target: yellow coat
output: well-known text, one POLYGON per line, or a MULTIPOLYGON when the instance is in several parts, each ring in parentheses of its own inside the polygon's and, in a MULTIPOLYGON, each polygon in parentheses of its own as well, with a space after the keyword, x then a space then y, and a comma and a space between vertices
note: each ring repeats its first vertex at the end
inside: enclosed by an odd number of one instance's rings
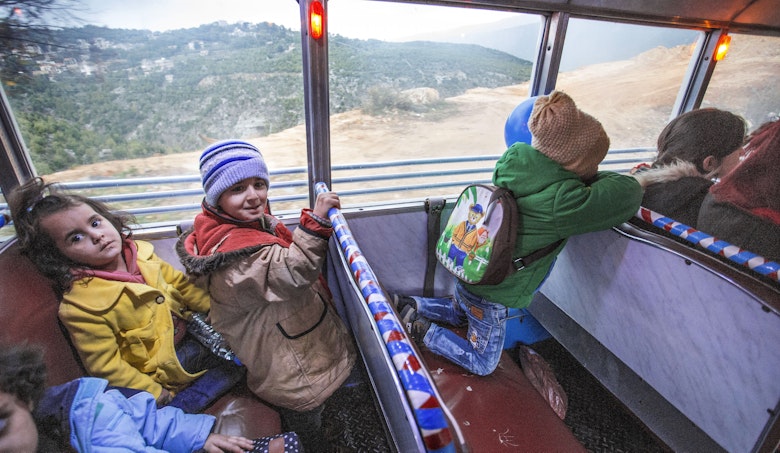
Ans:
POLYGON ((176 356, 174 344, 174 329, 171 312, 186 319, 191 311, 207 312, 211 306, 208 294, 196 286, 182 273, 156 255, 151 243, 135 240, 138 250, 137 264, 147 284, 129 283, 93 277, 75 281, 71 290, 64 295, 59 307, 59 317, 67 330, 87 372, 92 376, 104 378, 112 385, 145 390, 159 398, 163 386, 174 392, 203 373, 190 374, 183 369, 176 356))

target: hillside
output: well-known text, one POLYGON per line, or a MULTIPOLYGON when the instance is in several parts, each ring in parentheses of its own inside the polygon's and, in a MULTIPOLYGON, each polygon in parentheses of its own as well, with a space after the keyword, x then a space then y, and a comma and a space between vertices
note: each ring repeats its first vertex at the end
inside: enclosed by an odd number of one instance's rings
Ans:
MULTIPOLYGON (((303 124, 303 82, 300 34, 270 23, 230 25, 215 23, 194 28, 161 32, 110 29, 92 26, 51 32, 56 45, 38 46, 29 51, 36 57, 22 60, 16 54, 5 54, 0 46, 0 69, 7 94, 37 167, 45 173, 113 157, 119 159, 180 152, 202 145, 200 137, 260 137, 303 124)), ((399 97, 403 90, 434 86, 442 98, 456 96, 473 87, 498 87, 522 82, 530 77, 531 63, 505 53, 475 45, 424 42, 393 43, 374 40, 357 40, 334 36, 329 45, 330 112, 339 114, 359 107, 374 112, 390 108, 415 109, 399 97)))
MULTIPOLYGON (((334 164, 424 157, 500 153, 504 148, 503 127, 509 114, 519 102, 526 98, 528 91, 527 83, 492 89, 472 89, 463 94, 446 99, 447 113, 434 118, 410 113, 397 113, 391 116, 370 116, 358 109, 331 115, 331 144, 334 164)), ((599 64, 562 74, 558 86, 572 95, 582 109, 595 115, 604 125, 611 139, 613 149, 637 146, 654 146, 655 139, 668 118, 670 108, 676 96, 680 79, 688 64, 690 48, 676 47, 671 49, 656 48, 629 60, 599 64), (644 137, 638 144, 636 137, 644 137)), ((752 92, 766 92, 757 111, 775 111, 780 102, 776 88, 776 75, 780 73, 780 51, 769 38, 742 38, 742 47, 734 49, 718 68, 719 75, 713 82, 710 89, 722 104, 741 106, 747 98, 757 102, 752 92)), ((52 175, 54 179, 65 181, 116 175, 133 167, 137 176, 176 174, 197 174, 198 148, 181 154, 125 161, 120 164, 109 162, 90 165, 52 175)), ((250 138, 262 150, 271 168, 306 166, 305 127, 297 126, 268 136, 250 138)), ((709 97, 704 100, 708 106, 712 101, 709 97)), ((753 119, 753 128, 761 119, 753 119)))

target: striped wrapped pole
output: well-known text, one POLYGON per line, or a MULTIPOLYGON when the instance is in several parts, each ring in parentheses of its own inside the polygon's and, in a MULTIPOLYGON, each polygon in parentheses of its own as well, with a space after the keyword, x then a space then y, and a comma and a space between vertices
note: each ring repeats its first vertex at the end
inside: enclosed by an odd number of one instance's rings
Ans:
MULTIPOLYGON (((432 452, 456 452, 454 442, 443 410, 434 390, 434 385, 417 356, 405 331, 396 316, 373 271, 360 250, 343 216, 338 209, 333 208, 328 212, 337 239, 352 271, 355 280, 374 318, 374 322, 384 341, 413 410, 427 451, 432 452)), ((328 192, 326 184, 319 182, 314 186, 317 194, 328 192)))
POLYGON ((719 239, 646 208, 641 207, 635 215, 639 219, 658 227, 695 245, 724 257, 736 263, 747 267, 756 272, 769 278, 774 281, 780 281, 780 263, 768 260, 761 256, 719 239))

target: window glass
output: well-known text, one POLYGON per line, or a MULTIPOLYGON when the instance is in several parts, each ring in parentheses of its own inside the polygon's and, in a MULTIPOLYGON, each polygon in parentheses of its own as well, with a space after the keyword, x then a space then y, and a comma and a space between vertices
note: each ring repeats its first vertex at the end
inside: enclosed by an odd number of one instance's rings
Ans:
POLYGON ((777 77, 780 72, 780 37, 743 35, 732 35, 729 50, 725 58, 717 63, 701 107, 714 107, 742 115, 747 121, 751 131, 767 121, 775 120, 780 117, 780 92, 777 88, 777 77))
MULTIPOLYGON (((140 223, 167 222, 190 219, 198 212, 202 197, 198 166, 200 151, 212 141, 230 138, 244 139, 259 145, 272 172, 293 166, 305 170, 297 174, 272 176, 272 181, 302 180, 301 195, 274 208, 308 204, 305 185, 306 146, 297 139, 293 142, 278 134, 303 126, 303 89, 299 5, 291 0, 240 1, 217 5, 212 2, 169 0, 139 3, 116 0, 57 0, 55 11, 45 14, 44 33, 23 35, 24 43, 13 47, 4 40, 0 79, 37 172, 48 181, 65 182, 84 195, 105 197, 112 207, 133 211, 140 223), (164 205, 171 206, 170 212, 146 214, 164 205), (159 195, 147 200, 151 192, 159 195)), ((30 16, 22 5, 18 15, 20 24, 30 16)))
MULTIPOLYGON (((641 147, 652 148, 654 152, 639 154, 646 156, 648 161, 653 160, 657 137, 669 119, 692 54, 700 33, 696 31, 605 22, 573 18, 569 21, 556 88, 569 93, 581 109, 599 119, 611 139, 611 154, 618 150, 641 147)), ((602 165, 602 169, 613 169, 613 165, 602 165)))
POLYGON ((329 0, 329 40, 331 162, 334 167, 333 186, 347 205, 376 201, 421 198, 434 195, 457 195, 466 183, 476 181, 490 181, 495 160, 505 150, 504 129, 507 118, 516 106, 528 96, 530 79, 541 22, 539 16, 500 11, 369 1, 329 0), (462 158, 479 155, 484 160, 465 162, 442 162, 447 158, 462 158), (366 194, 368 187, 383 191, 366 194))

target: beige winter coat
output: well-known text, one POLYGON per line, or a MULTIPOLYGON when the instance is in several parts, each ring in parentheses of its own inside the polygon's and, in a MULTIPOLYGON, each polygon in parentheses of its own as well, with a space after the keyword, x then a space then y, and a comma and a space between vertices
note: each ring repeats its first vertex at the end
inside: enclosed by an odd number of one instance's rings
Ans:
MULTIPOLYGON (((223 334, 246 368, 249 388, 262 399, 275 405, 299 411, 308 411, 320 405, 346 380, 355 362, 355 353, 351 337, 332 305, 331 295, 322 283, 320 272, 326 256, 328 239, 310 229, 299 227, 294 230, 289 247, 276 243, 252 246, 222 253, 217 250, 206 256, 199 256, 192 248, 193 240, 188 240, 189 234, 204 234, 196 219, 195 232, 186 234, 179 242, 177 249, 188 272, 197 278, 196 282, 207 289, 212 299, 210 316, 215 329, 223 334)), ((290 232, 274 218, 268 216, 277 231, 290 232)))

